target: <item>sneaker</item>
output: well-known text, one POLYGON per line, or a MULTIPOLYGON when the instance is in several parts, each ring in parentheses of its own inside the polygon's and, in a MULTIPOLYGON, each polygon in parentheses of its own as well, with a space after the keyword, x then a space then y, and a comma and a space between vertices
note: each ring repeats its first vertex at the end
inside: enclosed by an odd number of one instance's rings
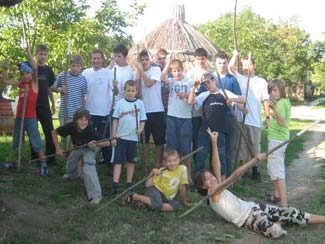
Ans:
POLYGON ((67 174, 65 174, 61 177, 64 179, 69 179, 70 177, 70 175, 66 173, 67 174))
POLYGON ((16 167, 16 163, 13 161, 7 161, 9 162, 1 163, 0 164, 0 169, 11 169, 16 167))
POLYGON ((99 204, 102 199, 102 196, 97 196, 99 197, 95 197, 91 199, 90 204, 99 204))
POLYGON ((127 182, 126 185, 126 189, 130 188, 133 184, 134 183, 127 182))
POLYGON ((40 174, 42 176, 48 176, 48 168, 46 164, 42 163, 41 165, 40 174))
POLYGON ((112 198, 116 197, 119 193, 119 191, 115 189, 112 189, 112 191, 108 193, 108 197, 111 198, 112 198))

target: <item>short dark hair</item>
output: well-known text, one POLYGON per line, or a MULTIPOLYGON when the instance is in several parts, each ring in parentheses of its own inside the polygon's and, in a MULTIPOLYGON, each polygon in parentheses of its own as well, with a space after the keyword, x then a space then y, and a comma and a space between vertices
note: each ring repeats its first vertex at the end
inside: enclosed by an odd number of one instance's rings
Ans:
POLYGON ((49 51, 48 47, 44 44, 41 44, 37 46, 36 49, 36 54, 42 51, 47 52, 49 51))
POLYGON ((83 65, 83 59, 81 55, 72 55, 70 59, 70 64, 74 63, 77 64, 83 65))
POLYGON ((204 179, 206 171, 207 172, 211 172, 205 169, 202 170, 200 170, 197 174, 194 181, 194 185, 197 190, 198 193, 202 196, 206 196, 208 194, 208 190, 203 187, 204 183, 204 179))
POLYGON ((124 85, 124 90, 125 90, 127 86, 137 87, 137 83, 133 80, 127 80, 124 85))
POLYGON ((150 57, 149 52, 146 50, 142 50, 139 54, 140 59, 142 57, 150 57))
POLYGON ((117 53, 121 53, 125 58, 128 54, 128 50, 127 47, 123 44, 119 44, 118 46, 114 48, 113 52, 114 54, 117 53))
POLYGON ((90 54, 90 59, 92 55, 93 54, 101 54, 102 59, 104 59, 104 54, 101 50, 97 49, 93 50, 90 54))
POLYGON ((277 87, 280 93, 280 97, 282 98, 286 98, 286 94, 284 82, 283 84, 282 80, 278 79, 274 79, 270 81, 268 85, 268 91, 270 95, 271 93, 271 91, 276 87, 277 87))
POLYGON ((200 57, 205 56, 203 57, 208 57, 208 55, 207 51, 203 48, 199 48, 195 50, 195 56, 199 56, 200 57))
POLYGON ((216 58, 224 59, 228 60, 228 55, 223 51, 218 51, 216 55, 216 58))
POLYGON ((73 115, 73 122, 76 123, 77 123, 77 120, 81 118, 85 118, 84 117, 88 119, 90 121, 91 118, 90 113, 87 109, 83 108, 78 108, 80 109, 77 109, 73 115))

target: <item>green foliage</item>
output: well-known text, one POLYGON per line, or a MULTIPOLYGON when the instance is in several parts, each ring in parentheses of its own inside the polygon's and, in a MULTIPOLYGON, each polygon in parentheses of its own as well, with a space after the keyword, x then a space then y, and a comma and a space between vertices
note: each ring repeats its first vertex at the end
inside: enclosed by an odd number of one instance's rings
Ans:
POLYGON ((27 58, 22 48, 24 41, 23 29, 26 33, 26 39, 33 50, 37 44, 45 43, 50 49, 49 62, 56 72, 64 70, 66 65, 66 58, 68 50, 68 42, 71 41, 71 53, 74 54, 78 53, 84 57, 87 65, 89 53, 94 49, 101 49, 108 58, 114 46, 118 43, 124 43, 130 45, 132 38, 125 33, 125 28, 132 25, 143 12, 145 5, 138 4, 136 0, 132 3, 128 12, 123 12, 118 8, 116 0, 105 0, 101 1, 101 6, 94 17, 86 17, 86 11, 89 7, 84 0, 29 0, 11 8, 0 8, 0 21, 1 25, 0 36, 0 54, 3 59, 8 56, 12 57, 12 70, 15 64, 27 58))
MULTIPOLYGON (((284 22, 276 23, 274 21, 268 20, 255 13, 251 8, 247 8, 237 15, 237 31, 238 47, 244 55, 250 51, 255 59, 257 74, 268 79, 278 78, 283 79, 289 86, 293 80, 305 82, 306 78, 307 70, 311 70, 319 62, 323 56, 321 51, 325 48, 324 42, 313 43, 307 33, 303 30, 297 27, 296 20, 292 19, 284 22)), ((227 13, 215 21, 209 22, 200 26, 199 29, 219 47, 231 55, 233 48, 233 13, 227 13)))

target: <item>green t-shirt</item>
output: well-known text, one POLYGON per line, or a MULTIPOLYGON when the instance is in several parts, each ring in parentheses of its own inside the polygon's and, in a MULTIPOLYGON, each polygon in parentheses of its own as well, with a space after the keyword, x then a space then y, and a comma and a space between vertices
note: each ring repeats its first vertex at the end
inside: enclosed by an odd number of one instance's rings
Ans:
POLYGON ((289 99, 285 98, 282 98, 276 102, 276 109, 280 115, 284 118, 285 122, 284 126, 279 125, 274 115, 271 116, 269 125, 268 134, 268 140, 283 141, 288 140, 290 136, 289 127, 291 115, 291 105, 289 99))

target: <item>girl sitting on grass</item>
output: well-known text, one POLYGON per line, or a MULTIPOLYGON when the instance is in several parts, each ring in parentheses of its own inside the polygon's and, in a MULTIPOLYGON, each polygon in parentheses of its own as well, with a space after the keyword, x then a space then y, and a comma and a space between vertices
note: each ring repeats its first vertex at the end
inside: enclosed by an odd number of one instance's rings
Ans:
MULTIPOLYGON (((312 224, 325 224, 325 216, 315 215, 304 212, 292 207, 281 207, 244 201, 240 199, 225 188, 221 192, 217 192, 210 197, 209 201, 211 208, 223 218, 239 227, 245 227, 254 231, 260 233, 269 238, 279 238, 286 235, 288 233, 282 228, 281 224, 292 223, 301 225, 312 224)), ((218 152, 216 146, 218 136, 218 132, 212 132, 209 128, 207 131, 210 136, 212 145, 212 163, 213 173, 206 171, 201 171, 196 179, 195 184, 200 194, 205 195, 214 191, 221 182, 220 164, 218 152)), ((244 164, 231 174, 234 175, 242 174, 245 168, 244 164)), ((257 157, 258 160, 266 160, 266 155, 260 153, 257 157)))

